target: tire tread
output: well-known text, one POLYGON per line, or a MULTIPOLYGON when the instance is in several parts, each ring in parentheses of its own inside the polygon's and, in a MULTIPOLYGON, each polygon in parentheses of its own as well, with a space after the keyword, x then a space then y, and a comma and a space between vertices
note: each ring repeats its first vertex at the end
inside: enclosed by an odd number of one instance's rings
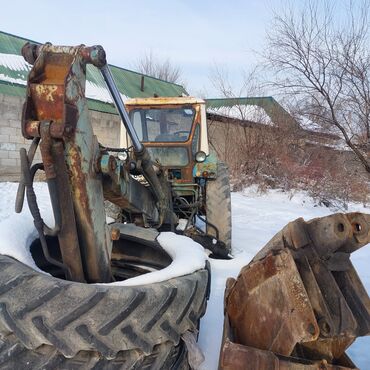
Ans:
MULTIPOLYGON (((207 291, 208 273, 206 269, 197 271, 192 274, 159 283, 135 287, 126 287, 82 284, 61 280, 38 272, 7 256, 0 255, 0 264, 7 263, 11 264, 10 268, 0 271, 0 278, 4 294, 0 296, 0 336, 13 335, 21 345, 32 351, 44 345, 53 347, 61 355, 71 358, 81 351, 90 351, 99 353, 108 360, 114 359, 121 351, 140 351, 147 355, 151 354, 154 347, 167 341, 175 347, 179 343, 183 332, 196 330, 199 319, 205 312, 204 302, 207 291)), ((49 361, 54 361, 52 355, 49 361)))

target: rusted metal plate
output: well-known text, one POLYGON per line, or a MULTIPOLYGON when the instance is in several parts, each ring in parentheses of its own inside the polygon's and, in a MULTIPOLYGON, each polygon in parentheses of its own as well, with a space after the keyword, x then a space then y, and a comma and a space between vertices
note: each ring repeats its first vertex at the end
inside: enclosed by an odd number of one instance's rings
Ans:
POLYGON ((58 239, 63 262, 69 267, 71 280, 81 282, 85 282, 78 237, 72 199, 70 191, 68 175, 64 157, 64 150, 62 142, 60 141, 53 144, 52 153, 55 165, 57 176, 58 196, 61 213, 62 221, 61 229, 58 235, 58 239))
POLYGON ((32 98, 36 112, 36 119, 40 121, 44 120, 48 120, 61 122, 63 117, 64 101, 64 86, 62 85, 33 84, 31 83, 30 88, 32 98))
POLYGON ((225 370, 306 370, 360 370, 354 366, 349 367, 345 366, 329 364, 325 360, 321 361, 310 361, 293 357, 285 357, 277 355, 270 351, 266 351, 234 343, 227 339, 223 343, 220 361, 220 369, 225 370))
POLYGON ((210 179, 213 179, 217 177, 217 173, 218 161, 217 157, 212 153, 207 156, 205 161, 200 163, 195 162, 193 169, 193 177, 202 177, 210 179))
POLYGON ((236 282, 227 299, 226 308, 237 343, 261 349, 268 350, 288 356, 292 353, 296 343, 313 341, 317 339, 319 330, 310 302, 290 251, 282 251, 276 255, 269 255, 261 261, 254 263, 243 268, 236 282))
POLYGON ((27 138, 31 138, 40 137, 40 121, 36 121, 30 120, 26 122, 25 123, 25 131, 26 131, 24 135, 27 138))

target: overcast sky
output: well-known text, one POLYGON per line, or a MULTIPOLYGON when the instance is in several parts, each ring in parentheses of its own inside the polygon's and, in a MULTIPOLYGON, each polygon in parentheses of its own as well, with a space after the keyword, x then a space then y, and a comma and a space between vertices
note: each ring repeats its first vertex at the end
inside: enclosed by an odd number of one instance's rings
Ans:
POLYGON ((35 0, 29 1, 11 0, 2 3, 0 15, 0 30, 41 42, 49 41, 55 44, 73 45, 83 43, 87 45, 100 44, 106 49, 109 63, 134 70, 135 61, 146 52, 152 51, 154 55, 164 59, 168 58, 181 68, 188 91, 193 95, 206 90, 208 97, 217 95, 209 79, 213 66, 217 65, 229 71, 230 78, 236 86, 243 69, 249 70, 259 60, 253 50, 262 51, 265 38, 265 30, 269 25, 273 10, 281 4, 280 0, 211 1, 177 0, 134 1, 112 0, 99 1, 93 0, 87 1, 69 0, 57 1, 35 0))

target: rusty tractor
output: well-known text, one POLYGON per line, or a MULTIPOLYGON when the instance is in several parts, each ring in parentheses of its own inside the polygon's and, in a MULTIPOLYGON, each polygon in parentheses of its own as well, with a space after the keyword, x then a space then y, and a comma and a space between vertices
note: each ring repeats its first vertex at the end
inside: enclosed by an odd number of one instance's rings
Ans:
POLYGON ((182 335, 196 335, 200 317, 204 314, 210 286, 208 263, 190 274, 151 284, 124 287, 115 283, 169 266, 173 259, 157 242, 158 231, 169 230, 189 236, 203 245, 215 256, 229 258, 231 245, 231 219, 230 196, 227 168, 209 153, 204 100, 186 97, 130 100, 125 108, 101 47, 38 45, 27 43, 22 50, 23 57, 33 66, 28 77, 27 92, 21 124, 23 136, 33 142, 28 151, 21 149, 21 178, 16 201, 16 212, 22 211, 25 194, 39 237, 31 246, 31 253, 38 267, 52 276, 46 276, 2 255, 3 263, 13 265, 0 278, 4 287, 10 289, 14 300, 4 305, 4 351, 11 347, 23 351, 23 356, 11 356, 6 360, 9 366, 34 367, 62 362, 61 368, 73 368, 78 364, 85 368, 142 368, 165 369, 187 367, 187 351, 182 335), (85 92, 87 64, 92 64, 101 71, 124 126, 123 145, 119 148, 106 148, 98 142, 89 119, 85 92), (43 170, 47 182, 55 223, 54 228, 46 225, 40 213, 33 185, 35 174, 43 170), (119 218, 111 225, 106 222, 105 201, 109 201, 121 209, 119 218), (41 153, 42 163, 32 163, 38 147, 41 153), (14 287, 12 283, 14 276, 22 277, 14 287))
MULTIPOLYGON (((21 175, 15 210, 21 212, 25 195, 39 237, 31 243, 30 252, 41 273, 5 255, 0 255, 0 310, 0 362, 4 368, 97 369, 189 369, 188 352, 185 342, 196 337, 200 319, 205 311, 210 289, 209 263, 184 276, 141 285, 122 284, 130 278, 166 268, 172 263, 172 257, 160 245, 157 238, 160 231, 169 230, 189 236, 209 250, 211 257, 231 258, 231 208, 227 167, 209 151, 204 100, 187 97, 132 99, 124 105, 110 70, 103 47, 38 45, 27 43, 22 50, 23 57, 33 66, 29 74, 21 125, 23 136, 32 141, 28 151, 21 149, 21 175), (120 148, 111 148, 101 145, 94 134, 89 118, 85 92, 87 64, 92 64, 101 72, 124 126, 120 148), (55 223, 53 227, 46 225, 40 213, 33 184, 37 171, 45 172, 55 223), (115 223, 107 225, 104 201, 109 201, 121 209, 115 223), (33 163, 37 147, 41 153, 42 163, 33 163)), ((331 216, 306 223, 300 220, 288 225, 242 271, 237 280, 229 280, 225 300, 225 321, 220 363, 221 369, 323 369, 355 368, 344 352, 355 337, 369 333, 369 299, 349 260, 349 254, 369 241, 369 216, 348 214, 331 216)))

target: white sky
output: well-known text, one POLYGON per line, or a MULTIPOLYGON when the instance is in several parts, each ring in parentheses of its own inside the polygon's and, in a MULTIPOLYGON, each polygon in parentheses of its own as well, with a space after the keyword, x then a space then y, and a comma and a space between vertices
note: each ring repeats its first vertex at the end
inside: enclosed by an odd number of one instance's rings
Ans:
POLYGON ((281 0, 267 0, 263 1, 253 0, 206 1, 182 0, 131 1, 107 0, 103 1, 71 0, 58 1, 34 0, 30 1, 13 0, 1 2, 0 21, 0 30, 41 42, 49 41, 55 44, 75 45, 83 43, 87 45, 102 44, 107 53, 109 63, 134 70, 135 61, 146 52, 152 51, 154 55, 164 59, 168 58, 181 68, 188 92, 195 94, 206 90, 208 97, 217 95, 209 79, 212 67, 216 65, 228 70, 231 81, 237 86, 243 69, 248 70, 256 64, 258 59, 253 50, 262 51, 265 37, 265 30, 269 25, 273 10, 281 6, 281 0))

